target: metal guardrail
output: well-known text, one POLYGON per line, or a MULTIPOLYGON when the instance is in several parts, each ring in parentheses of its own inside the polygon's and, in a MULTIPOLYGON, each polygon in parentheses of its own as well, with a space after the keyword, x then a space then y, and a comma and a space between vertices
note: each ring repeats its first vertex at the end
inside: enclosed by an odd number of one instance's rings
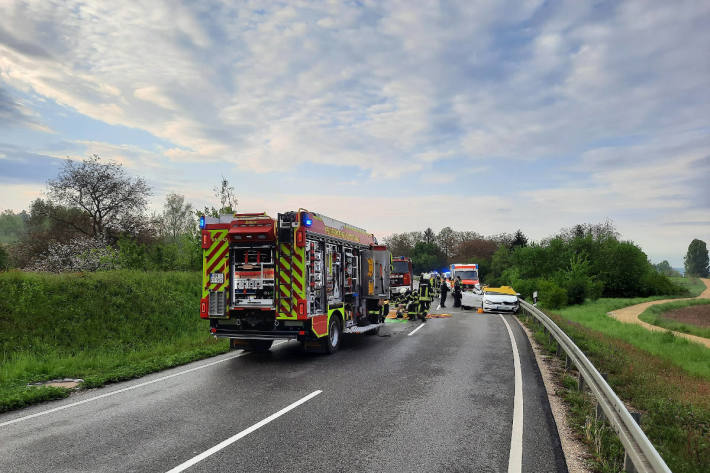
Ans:
POLYGON ((625 456, 624 467, 627 472, 652 473, 671 473, 671 471, 644 433, 636 421, 603 377, 580 349, 546 314, 527 302, 520 300, 521 308, 541 322, 574 364, 579 372, 582 380, 588 385, 612 428, 617 434, 625 450, 625 456))

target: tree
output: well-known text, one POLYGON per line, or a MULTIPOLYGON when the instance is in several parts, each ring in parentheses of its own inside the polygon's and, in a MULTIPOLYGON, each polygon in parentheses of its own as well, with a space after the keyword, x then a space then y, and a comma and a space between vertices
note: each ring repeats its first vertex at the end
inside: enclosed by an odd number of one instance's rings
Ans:
POLYGON ((428 244, 434 244, 436 236, 432 229, 429 227, 424 231, 423 238, 424 242, 428 244))
POLYGON ((215 186, 213 189, 215 196, 219 199, 221 207, 218 213, 232 213, 236 212, 238 200, 237 199, 234 187, 230 185, 228 179, 222 176, 222 178, 220 186, 215 186))
POLYGON ((163 233, 171 238, 175 241, 181 234, 189 233, 195 228, 195 220, 193 214, 192 205, 189 203, 185 203, 185 196, 175 193, 168 193, 164 206, 164 210, 162 215, 163 233))
POLYGON ((689 246, 684 261, 686 274, 699 277, 708 277, 710 271, 709 266, 709 257, 706 242, 698 239, 693 239, 689 246))
POLYGON ((528 243, 528 239, 527 238, 522 232, 519 228, 514 235, 511 244, 510 243, 511 248, 522 247, 526 247, 528 243))
MULTIPOLYGON (((88 216, 90 225, 88 229, 72 220, 64 220, 61 222, 91 237, 101 236, 114 241, 121 232, 134 233, 144 222, 144 214, 151 189, 142 178, 130 178, 119 162, 102 162, 100 155, 95 154, 79 163, 68 159, 58 177, 48 182, 49 190, 49 203, 71 209, 78 209, 88 216)), ((49 214, 53 219, 58 220, 62 216, 49 214)))
POLYGON ((25 211, 23 211, 17 214, 10 210, 5 210, 0 215, 0 243, 12 243, 21 239, 25 231, 25 226, 26 222, 29 217, 25 211))
POLYGON ((654 264, 654 268, 661 274, 665 276, 679 276, 679 273, 671 267, 670 263, 666 260, 663 261, 655 265, 654 264))
POLYGON ((442 229, 439 233, 436 238, 438 245, 443 252, 448 259, 452 254, 456 246, 458 239, 457 233, 452 228, 447 226, 442 229))
POLYGON ((425 272, 441 268, 446 265, 446 258, 442 251, 436 244, 422 241, 416 243, 412 253, 413 271, 416 273, 425 272))

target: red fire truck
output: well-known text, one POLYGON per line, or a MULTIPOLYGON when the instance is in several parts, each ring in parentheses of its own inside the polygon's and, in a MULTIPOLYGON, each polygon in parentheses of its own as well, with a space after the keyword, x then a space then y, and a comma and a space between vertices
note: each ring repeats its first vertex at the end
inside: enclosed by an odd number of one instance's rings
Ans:
POLYGON ((390 281, 390 290, 394 298, 409 291, 413 290, 413 279, 412 263, 410 258, 402 256, 392 257, 392 267, 390 281))
POLYGON ((210 320, 210 330, 216 337, 229 338, 231 347, 255 351, 268 350, 275 339, 298 339, 306 349, 333 353, 339 348, 343 333, 377 333, 389 311, 390 254, 384 246, 378 245, 374 236, 361 229, 314 212, 302 210, 280 213, 275 220, 264 213, 227 215, 217 218, 201 217, 203 260, 203 286, 200 315, 210 320))

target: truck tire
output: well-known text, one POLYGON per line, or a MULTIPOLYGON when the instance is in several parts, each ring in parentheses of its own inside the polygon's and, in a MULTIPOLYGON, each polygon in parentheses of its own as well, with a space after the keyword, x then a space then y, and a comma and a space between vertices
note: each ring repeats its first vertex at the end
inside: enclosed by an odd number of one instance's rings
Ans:
POLYGON ((242 349, 246 351, 255 352, 265 352, 269 350, 273 344, 273 340, 244 340, 230 339, 230 349, 242 349))
POLYGON ((340 321, 340 317, 334 313, 330 319, 328 327, 328 334, 322 342, 323 351, 327 354, 334 354, 338 349, 342 339, 342 327, 340 321))

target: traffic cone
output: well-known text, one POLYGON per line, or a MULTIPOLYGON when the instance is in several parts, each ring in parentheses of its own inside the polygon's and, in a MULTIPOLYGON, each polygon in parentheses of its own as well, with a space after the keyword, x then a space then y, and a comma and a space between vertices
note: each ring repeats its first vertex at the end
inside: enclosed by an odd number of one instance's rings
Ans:
POLYGON ((482 307, 480 307, 477 309, 477 313, 482 313, 484 312, 482 307))

